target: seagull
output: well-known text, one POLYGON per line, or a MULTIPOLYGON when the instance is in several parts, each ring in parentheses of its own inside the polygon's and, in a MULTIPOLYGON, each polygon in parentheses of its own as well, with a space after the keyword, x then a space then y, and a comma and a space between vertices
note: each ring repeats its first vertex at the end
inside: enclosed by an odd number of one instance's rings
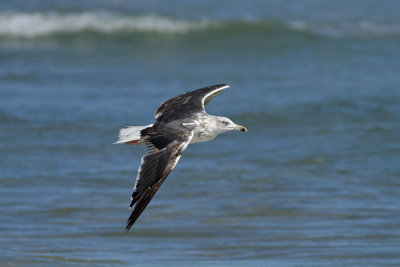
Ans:
POLYGON ((114 144, 146 144, 149 151, 141 158, 141 162, 134 187, 130 205, 130 209, 134 208, 126 223, 126 232, 130 229, 142 213, 166 178, 176 165, 185 149, 190 144, 208 141, 213 139, 218 135, 222 133, 234 130, 238 130, 243 132, 247 131, 246 127, 235 124, 227 117, 208 115, 205 110, 205 106, 213 99, 230 86, 223 84, 218 84, 187 92, 167 100, 162 103, 155 113, 155 123, 144 126, 130 126, 120 129, 118 141, 114 144))

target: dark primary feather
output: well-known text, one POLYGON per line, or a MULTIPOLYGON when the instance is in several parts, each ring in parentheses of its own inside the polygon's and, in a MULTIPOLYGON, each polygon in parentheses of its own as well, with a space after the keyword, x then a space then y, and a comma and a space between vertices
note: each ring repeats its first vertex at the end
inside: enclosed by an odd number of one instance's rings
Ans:
POLYGON ((195 112, 199 112, 204 111, 204 106, 206 105, 214 98, 229 86, 225 84, 218 84, 191 91, 177 96, 167 100, 163 102, 157 110, 155 114, 157 119, 161 119, 164 121, 169 121, 175 118, 186 114, 187 115, 191 114, 195 112), (204 99, 204 97, 209 94, 211 95, 204 99))
POLYGON ((126 230, 129 230, 147 206, 166 178, 175 166, 177 160, 188 144, 183 143, 173 142, 172 144, 157 152, 151 152, 145 155, 140 176, 147 177, 142 182, 137 185, 138 190, 134 192, 131 206, 135 204, 135 207, 127 221, 126 230))
POLYGON ((146 143, 152 150, 142 157, 142 163, 140 167, 134 192, 133 191, 130 207, 135 206, 127 222, 126 230, 129 230, 146 207, 163 182, 175 166, 180 156, 187 146, 192 136, 192 132, 184 127, 175 128, 170 125, 162 125, 150 127, 143 130, 142 133, 146 143), (168 133, 169 138, 165 137, 165 133, 168 133), (160 129, 166 130, 164 134, 160 129), (173 141, 168 141, 170 137, 173 141))

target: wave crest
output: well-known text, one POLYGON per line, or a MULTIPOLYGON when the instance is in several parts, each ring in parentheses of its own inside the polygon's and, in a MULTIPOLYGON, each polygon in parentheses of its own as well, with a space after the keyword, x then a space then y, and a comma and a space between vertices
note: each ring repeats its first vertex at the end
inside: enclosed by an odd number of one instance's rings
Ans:
POLYGON ((377 23, 372 21, 363 20, 359 21, 344 22, 318 23, 310 23, 302 21, 292 21, 288 22, 288 26, 292 29, 298 31, 303 31, 310 32, 317 35, 325 36, 333 38, 344 38, 351 37, 349 38, 368 37, 393 36, 398 36, 400 33, 400 24, 391 24, 377 23))
POLYGON ((64 13, 53 11, 51 12, 35 12, 31 13, 17 12, 12 12, 0 13, 0 37, 34 38, 59 34, 76 34, 85 31, 91 31, 102 34, 111 34, 123 32, 136 33, 182 34, 195 31, 214 30, 232 32, 239 35, 241 31, 247 31, 251 29, 262 31, 281 31, 283 35, 292 32, 297 32, 332 38, 382 37, 389 36, 396 36, 400 35, 400 24, 382 24, 371 21, 346 21, 321 23, 302 21, 293 21, 281 22, 260 20, 256 19, 252 20, 243 19, 229 20, 194 20, 166 17, 155 15, 139 15, 125 14, 102 11, 93 11, 64 13))
POLYGON ((154 15, 140 16, 132 16, 103 12, 62 13, 55 12, 41 13, 0 13, 0 36, 26 37, 31 38, 60 33, 65 33, 69 34, 89 30, 104 33, 111 33, 120 31, 139 32, 180 33, 184 33, 195 30, 200 30, 210 26, 211 22, 205 21, 192 21, 173 19, 154 15))

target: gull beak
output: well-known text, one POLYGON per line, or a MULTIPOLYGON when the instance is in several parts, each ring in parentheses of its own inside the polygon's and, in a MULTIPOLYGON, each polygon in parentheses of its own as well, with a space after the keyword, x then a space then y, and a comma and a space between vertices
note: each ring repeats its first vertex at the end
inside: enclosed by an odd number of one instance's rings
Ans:
POLYGON ((234 128, 237 130, 239 130, 243 132, 247 132, 247 131, 246 127, 238 125, 234 128))

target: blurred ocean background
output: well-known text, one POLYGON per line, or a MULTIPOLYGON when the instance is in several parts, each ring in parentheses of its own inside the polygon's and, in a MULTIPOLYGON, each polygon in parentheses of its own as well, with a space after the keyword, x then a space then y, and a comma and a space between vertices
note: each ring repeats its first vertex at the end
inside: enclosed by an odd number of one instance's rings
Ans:
POLYGON ((400 1, 388 0, 210 1, 131 1, 8 0, 0 2, 0 266, 42 265, 65 266, 149 266, 399 266, 400 257, 400 1), (226 83, 232 86, 207 106, 207 113, 226 116, 249 129, 247 133, 233 132, 222 135, 210 142, 189 146, 179 163, 129 233, 124 231, 130 197, 140 159, 146 147, 114 145, 120 127, 153 123, 155 110, 161 102, 180 93, 219 83, 226 83))

